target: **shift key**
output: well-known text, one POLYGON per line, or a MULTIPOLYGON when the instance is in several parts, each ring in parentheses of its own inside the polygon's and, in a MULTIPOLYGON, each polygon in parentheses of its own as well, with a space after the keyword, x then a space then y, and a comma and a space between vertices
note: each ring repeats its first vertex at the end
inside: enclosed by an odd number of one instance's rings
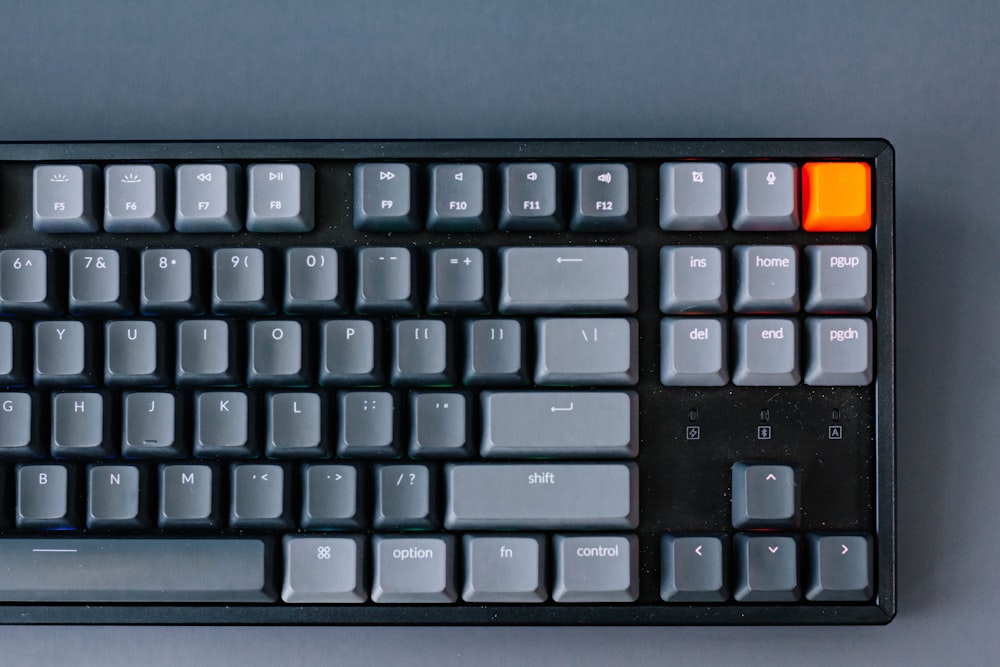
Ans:
POLYGON ((638 496, 637 467, 631 463, 587 464, 533 464, 451 464, 446 467, 447 489, 447 504, 445 524, 448 529, 561 529, 576 530, 605 529, 635 529, 638 524, 638 496))

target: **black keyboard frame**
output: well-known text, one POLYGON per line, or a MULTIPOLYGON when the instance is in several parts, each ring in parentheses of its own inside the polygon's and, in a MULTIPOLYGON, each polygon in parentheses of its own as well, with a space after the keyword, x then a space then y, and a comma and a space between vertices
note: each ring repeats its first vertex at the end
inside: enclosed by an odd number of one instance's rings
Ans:
MULTIPOLYGON (((508 140, 0 143, 0 248, 179 247, 334 245, 476 246, 490 249, 510 245, 613 244, 637 247, 639 268, 640 400, 640 600, 634 603, 512 605, 459 603, 440 605, 189 604, 0 604, 0 623, 59 624, 406 624, 534 625, 793 624, 883 624, 895 615, 894 207, 894 151, 885 139, 782 140, 508 140), (658 248, 675 243, 726 245, 741 243, 865 243, 874 249, 876 382, 869 387, 667 388, 659 384, 658 248), (803 533, 813 527, 832 532, 865 531, 875 535, 875 598, 867 603, 773 603, 667 604, 659 596, 659 534, 667 530, 716 532, 728 524, 729 465, 736 460, 790 460, 803 465, 803 533), (191 162, 306 162, 316 167, 316 229, 309 234, 140 234, 37 234, 31 227, 31 170, 34 164, 148 162, 172 165, 191 162), (352 230, 352 167, 362 161, 501 163, 532 161, 625 161, 637 166, 639 229, 626 233, 524 232, 375 234, 352 230), (662 162, 692 159, 723 162, 835 160, 866 161, 873 167, 873 229, 866 233, 746 232, 664 232, 658 227, 658 165, 662 162), (844 415, 845 437, 837 446, 862 445, 843 457, 827 457, 822 463, 822 480, 809 488, 810 472, 823 456, 822 439, 831 404, 844 415), (693 445, 682 438, 692 407, 698 409, 703 430, 729 429, 712 444, 693 445), (763 408, 775 433, 796 431, 775 450, 764 449, 750 437, 763 418, 763 408), (673 487, 656 485, 653 470, 672 470, 673 487), (676 500, 702 506, 691 512, 676 500)), ((426 211, 427 176, 419 172, 417 210, 426 211)), ((494 172, 487 185, 492 213, 497 211, 499 184, 494 172)), ((568 213, 572 188, 564 169, 562 211, 568 213)), ((280 539, 273 542, 273 567, 280 568, 280 539)), ((5 527, 0 536, 40 535, 5 527)), ((4 506, 10 508, 13 484, 7 484, 4 506)), ((225 527, 212 535, 238 533, 225 527)), ((460 548, 455 572, 462 572, 460 548)), ((172 195, 166 202, 172 220, 172 195)), ((69 531, 77 538, 88 531, 69 531)))

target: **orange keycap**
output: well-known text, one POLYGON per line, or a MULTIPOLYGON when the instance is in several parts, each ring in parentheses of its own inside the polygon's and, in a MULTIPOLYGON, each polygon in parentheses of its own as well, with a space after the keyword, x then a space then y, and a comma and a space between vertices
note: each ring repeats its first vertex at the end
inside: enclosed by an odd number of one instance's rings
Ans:
POLYGON ((802 195, 804 208, 803 229, 813 232, 856 232, 867 231, 871 226, 871 190, 870 167, 865 163, 834 163, 814 162, 805 164, 802 170, 802 195))

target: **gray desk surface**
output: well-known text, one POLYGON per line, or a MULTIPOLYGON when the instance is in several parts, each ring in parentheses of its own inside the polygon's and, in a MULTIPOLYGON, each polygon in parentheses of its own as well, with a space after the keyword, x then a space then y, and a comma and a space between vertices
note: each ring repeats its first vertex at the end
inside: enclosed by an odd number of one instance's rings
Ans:
POLYGON ((1000 356, 994 348, 1000 323, 1000 114, 1000 21, 993 3, 946 2, 545 2, 228 2, 3 2, 0 12, 0 140, 504 137, 887 137, 897 150, 899 493, 899 616, 890 626, 873 628, 559 628, 0 628, 1 661, 6 665, 343 664, 495 665, 730 664, 994 664, 1000 650, 997 510, 1000 506, 1000 356))

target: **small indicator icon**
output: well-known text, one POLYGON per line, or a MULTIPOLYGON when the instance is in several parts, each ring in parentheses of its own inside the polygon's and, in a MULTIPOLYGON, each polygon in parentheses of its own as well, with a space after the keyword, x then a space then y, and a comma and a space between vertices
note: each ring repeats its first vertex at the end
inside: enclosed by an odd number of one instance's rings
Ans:
POLYGON ((124 175, 121 179, 122 183, 132 184, 141 182, 141 177, 134 173, 129 173, 124 175))
POLYGON ((769 171, 766 176, 766 181, 769 186, 775 185, 776 181, 776 176, 773 171, 769 171))
POLYGON ((538 173, 534 171, 530 172, 526 175, 527 180, 532 181, 536 181, 538 178, 538 173))
POLYGON ((610 184, 612 180, 612 173, 608 172, 597 175, 597 180, 603 183, 610 184))
POLYGON ((62 173, 53 174, 50 178, 50 181, 54 183, 64 183, 69 181, 68 175, 62 173))

